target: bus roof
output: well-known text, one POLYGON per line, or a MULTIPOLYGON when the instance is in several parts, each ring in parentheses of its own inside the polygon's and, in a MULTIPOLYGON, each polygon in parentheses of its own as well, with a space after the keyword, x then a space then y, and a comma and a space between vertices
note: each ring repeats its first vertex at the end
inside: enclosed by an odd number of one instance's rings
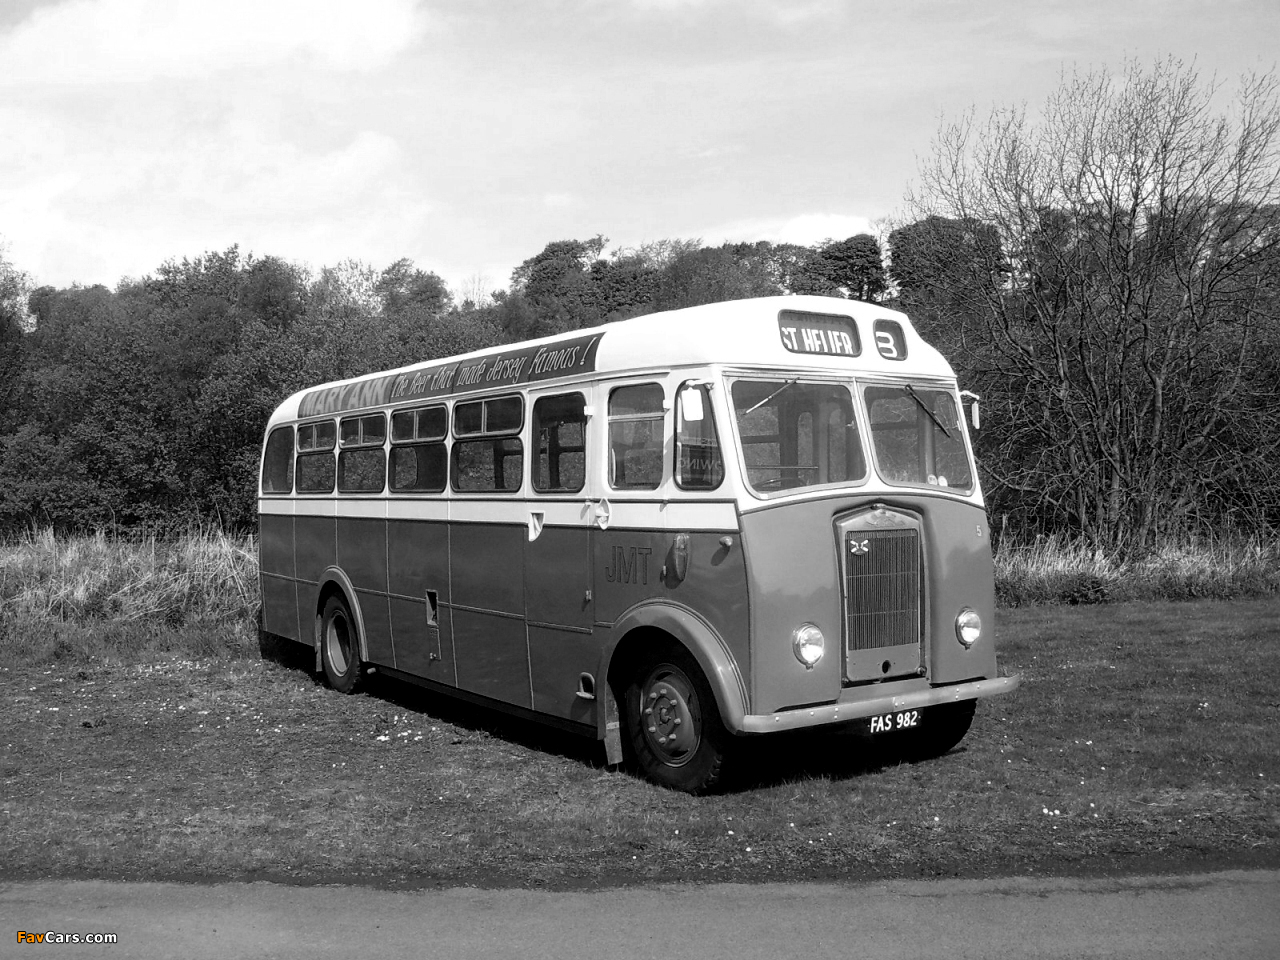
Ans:
POLYGON ((776 296, 715 303, 648 315, 519 343, 499 346, 309 388, 290 397, 273 413, 272 422, 404 404, 548 381, 712 364, 805 370, 839 375, 874 373, 950 378, 954 374, 944 358, 918 336, 905 314, 881 306, 838 298, 813 296, 776 296))

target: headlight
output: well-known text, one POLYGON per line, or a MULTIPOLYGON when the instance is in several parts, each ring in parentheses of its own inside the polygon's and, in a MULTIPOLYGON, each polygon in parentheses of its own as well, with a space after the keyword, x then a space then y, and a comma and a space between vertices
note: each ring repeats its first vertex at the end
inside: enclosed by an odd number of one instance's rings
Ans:
POLYGON ((807 668, 812 668, 824 655, 825 639, 821 631, 815 624, 805 623, 796 628, 793 632, 793 650, 797 659, 807 668))
POLYGON ((967 607, 961 610, 956 619, 955 626, 957 638, 962 645, 968 649, 980 638, 982 627, 981 619, 977 612, 967 607))

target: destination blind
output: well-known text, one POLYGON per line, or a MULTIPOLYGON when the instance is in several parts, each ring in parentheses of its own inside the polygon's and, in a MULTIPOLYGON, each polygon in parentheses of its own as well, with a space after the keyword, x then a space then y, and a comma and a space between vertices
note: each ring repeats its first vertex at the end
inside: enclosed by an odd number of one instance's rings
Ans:
POLYGON ((856 357, 861 354, 861 345, 856 325, 852 317, 840 315, 788 310, 779 312, 778 321, 780 337, 784 348, 793 353, 856 357))

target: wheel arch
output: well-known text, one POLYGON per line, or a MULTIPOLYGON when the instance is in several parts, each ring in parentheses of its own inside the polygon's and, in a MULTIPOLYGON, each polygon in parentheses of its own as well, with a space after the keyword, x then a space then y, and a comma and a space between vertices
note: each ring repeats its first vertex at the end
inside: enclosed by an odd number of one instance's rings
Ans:
MULTIPOLYGON (((611 641, 602 649, 599 676, 606 677, 609 698, 616 700, 626 681, 628 669, 657 641, 667 639, 683 647, 696 661, 712 691, 721 720, 731 733, 741 733, 744 729, 743 719, 748 711, 748 696, 744 677, 726 643, 708 622, 688 608, 668 603, 648 603, 631 608, 614 623, 611 641)), ((601 738, 607 738, 606 720, 610 710, 598 711, 601 738)))
POLYGON ((314 619, 312 634, 317 671, 321 669, 321 643, 320 626, 324 606, 330 596, 339 595, 346 604, 356 630, 361 661, 368 662, 366 634, 361 607, 354 586, 344 571, 338 567, 329 567, 322 573, 316 588, 315 601, 313 605, 314 619))

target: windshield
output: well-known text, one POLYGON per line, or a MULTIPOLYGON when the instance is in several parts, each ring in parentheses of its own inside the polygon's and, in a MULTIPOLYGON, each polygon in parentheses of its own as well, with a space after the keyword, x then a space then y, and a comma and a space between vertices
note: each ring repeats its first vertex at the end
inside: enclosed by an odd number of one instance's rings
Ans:
POLYGON ((954 394, 947 390, 921 385, 904 384, 888 386, 866 386, 863 392, 868 412, 872 442, 878 471, 887 483, 949 487, 965 493, 973 488, 973 473, 954 394))
POLYGON ((849 386, 835 383, 802 382, 795 379, 743 379, 733 382, 731 390, 736 426, 743 454, 747 482, 754 492, 764 495, 810 486, 860 482, 866 478, 866 465, 849 386))

